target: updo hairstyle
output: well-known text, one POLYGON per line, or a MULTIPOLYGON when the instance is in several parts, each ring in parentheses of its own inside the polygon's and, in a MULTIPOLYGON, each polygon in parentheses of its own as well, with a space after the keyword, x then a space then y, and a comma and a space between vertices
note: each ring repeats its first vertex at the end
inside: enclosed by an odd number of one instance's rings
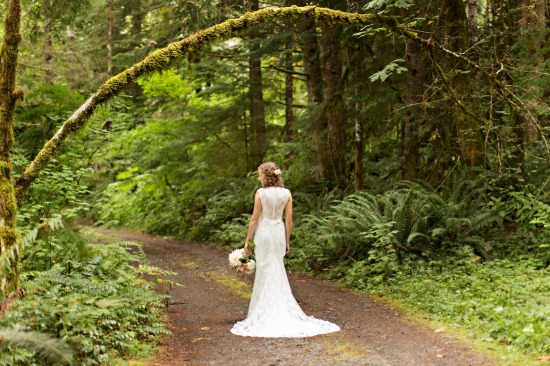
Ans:
POLYGON ((258 172, 263 174, 265 178, 265 183, 264 187, 284 187, 284 185, 280 168, 276 164, 272 162, 266 162, 261 164, 258 168, 258 172))

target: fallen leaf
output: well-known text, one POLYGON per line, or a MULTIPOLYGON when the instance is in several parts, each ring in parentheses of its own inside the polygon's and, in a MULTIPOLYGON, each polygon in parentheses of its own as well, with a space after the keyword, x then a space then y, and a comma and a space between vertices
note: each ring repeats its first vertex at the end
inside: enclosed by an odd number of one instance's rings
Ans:
POLYGON ((550 355, 541 355, 537 357, 537 360, 540 361, 550 361, 550 355))
POLYGON ((202 327, 201 330, 206 331, 206 330, 210 330, 210 328, 208 327, 202 327))
POLYGON ((445 331, 445 328, 443 327, 435 330, 436 333, 443 332, 445 331))
POLYGON ((439 354, 437 354, 436 357, 441 358, 445 357, 445 355, 439 354))
POLYGON ((193 343, 194 343, 198 341, 205 340, 209 340, 212 338, 206 338, 198 337, 200 338, 195 338, 190 342, 193 343))

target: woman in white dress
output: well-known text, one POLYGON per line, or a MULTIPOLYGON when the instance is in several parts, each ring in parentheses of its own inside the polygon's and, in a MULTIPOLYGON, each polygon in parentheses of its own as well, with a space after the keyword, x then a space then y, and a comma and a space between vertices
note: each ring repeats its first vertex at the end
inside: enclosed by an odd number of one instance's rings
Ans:
POLYGON ((245 253, 249 256, 248 244, 254 234, 256 269, 255 280, 247 318, 235 324, 231 330, 233 334, 242 336, 263 337, 305 337, 337 331, 341 329, 335 324, 308 316, 304 313, 294 298, 291 291, 284 265, 283 258, 290 249, 289 243, 292 225, 292 199, 290 191, 284 188, 280 170, 277 165, 271 162, 267 162, 260 165, 258 169, 260 181, 263 187, 256 192, 253 212, 245 242, 245 253), (285 212, 285 221, 281 219, 285 212))

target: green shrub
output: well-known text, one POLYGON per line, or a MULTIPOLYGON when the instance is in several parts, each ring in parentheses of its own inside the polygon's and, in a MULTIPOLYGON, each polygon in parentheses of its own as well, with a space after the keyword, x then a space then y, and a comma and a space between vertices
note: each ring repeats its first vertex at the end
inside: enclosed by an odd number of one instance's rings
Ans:
POLYGON ((368 268, 368 275, 390 277, 396 272, 406 259, 439 260, 467 257, 473 258, 472 249, 479 255, 487 257, 490 248, 485 242, 486 228, 499 224, 501 219, 494 209, 485 206, 484 202, 473 204, 469 200, 444 198, 421 187, 414 186, 410 188, 401 188, 378 195, 362 192, 355 193, 336 203, 328 210, 306 216, 295 232, 295 244, 309 255, 306 258, 308 267, 318 270, 328 267, 339 268, 338 273, 345 275, 345 267, 349 268, 353 265, 368 268))
MULTIPOLYGON (((163 297, 153 291, 151 283, 143 279, 144 274, 157 275, 163 273, 160 269, 147 266, 143 252, 125 243, 89 247, 85 255, 75 260, 71 258, 63 258, 44 271, 33 270, 21 273, 21 288, 25 295, 22 300, 16 302, 5 318, 0 321, 0 327, 45 333, 59 338, 75 349, 79 365, 109 364, 118 358, 131 357, 138 357, 151 350, 157 337, 167 332, 161 319, 160 309, 163 297), (139 261, 141 264, 137 267, 130 265, 139 261)), ((6 357, 17 354, 21 360, 14 364, 10 361, 4 365, 28 365, 38 361, 32 353, 24 357, 20 347, 9 347, 6 357)))

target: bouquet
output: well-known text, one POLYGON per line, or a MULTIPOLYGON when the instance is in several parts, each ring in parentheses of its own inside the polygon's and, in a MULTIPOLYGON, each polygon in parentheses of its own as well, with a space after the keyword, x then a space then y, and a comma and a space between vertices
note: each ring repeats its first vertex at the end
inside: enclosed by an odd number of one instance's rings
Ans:
POLYGON ((246 256, 244 252, 245 252, 244 248, 240 249, 233 250, 229 255, 229 263, 231 267, 236 269, 237 272, 248 273, 252 273, 255 268, 255 262, 252 256, 246 256))

